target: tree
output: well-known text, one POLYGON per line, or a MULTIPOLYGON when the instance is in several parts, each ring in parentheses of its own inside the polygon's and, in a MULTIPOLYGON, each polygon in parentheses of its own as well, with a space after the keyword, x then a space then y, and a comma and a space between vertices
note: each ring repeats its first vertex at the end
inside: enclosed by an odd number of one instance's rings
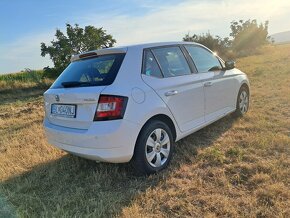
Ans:
POLYGON ((219 55, 223 56, 227 56, 228 49, 231 43, 228 37, 224 38, 222 38, 218 36, 213 37, 210 33, 206 33, 206 34, 197 35, 195 34, 191 36, 188 34, 187 33, 183 39, 183 41, 196 42, 201 44, 207 47, 213 51, 218 53, 219 55))
POLYGON ((245 21, 241 20, 237 21, 232 21, 230 26, 231 30, 230 36, 233 37, 232 45, 232 49, 236 52, 240 52, 239 53, 243 52, 250 53, 258 48, 263 45, 269 43, 270 38, 268 35, 268 27, 269 23, 267 20, 264 24, 262 23, 258 24, 256 19, 253 20, 249 20, 245 21))
POLYGON ((70 63, 70 59, 72 54, 76 54, 87 51, 92 50, 103 48, 112 47, 116 41, 110 34, 106 34, 106 31, 101 28, 97 28, 93 26, 85 26, 84 30, 77 23, 73 26, 69 24, 66 24, 66 35, 57 28, 55 35, 56 39, 51 41, 51 45, 47 45, 42 42, 41 45, 41 56, 49 55, 54 64, 55 70, 59 73, 70 63))

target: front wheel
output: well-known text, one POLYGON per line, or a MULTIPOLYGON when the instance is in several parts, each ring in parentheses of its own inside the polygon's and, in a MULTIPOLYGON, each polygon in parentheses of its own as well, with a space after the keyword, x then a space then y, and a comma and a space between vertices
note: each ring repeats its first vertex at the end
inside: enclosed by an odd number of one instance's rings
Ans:
POLYGON ((136 170, 138 174, 148 175, 159 171, 165 169, 168 165, 172 157, 173 147, 173 138, 172 133, 170 129, 164 122, 154 120, 147 123, 142 129, 138 138, 135 148, 134 155, 132 161, 133 165, 136 170))
POLYGON ((236 106, 236 110, 234 114, 237 116, 242 116, 248 111, 249 107, 249 91, 247 87, 243 86, 242 86, 239 91, 239 93, 237 99, 236 106))

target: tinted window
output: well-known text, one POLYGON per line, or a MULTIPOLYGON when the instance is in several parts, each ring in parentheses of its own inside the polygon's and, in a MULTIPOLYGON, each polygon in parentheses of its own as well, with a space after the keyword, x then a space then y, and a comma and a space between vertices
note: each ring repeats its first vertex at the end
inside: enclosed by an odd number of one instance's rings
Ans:
POLYGON ((69 65, 62 73, 57 79, 54 83, 51 88, 62 88, 67 86, 63 84, 69 84, 69 87, 90 86, 97 86, 110 85, 114 80, 117 74, 120 67, 125 54, 114 54, 112 55, 106 55, 100 56, 93 58, 82 59, 71 63, 69 65))
POLYGON ((147 75, 150 76, 161 78, 163 77, 163 76, 157 63, 151 51, 149 50, 145 50, 144 54, 143 69, 142 73, 147 75))
POLYGON ((176 47, 157 48, 153 49, 152 50, 158 61, 160 65, 164 77, 169 77, 185 75, 191 74, 191 72, 187 62, 180 48, 176 46, 176 47))
POLYGON ((221 65, 218 59, 214 54, 203 48, 198 46, 185 46, 187 50, 192 58, 197 68, 198 72, 207 72, 210 70, 215 70, 222 69, 221 66, 221 65))

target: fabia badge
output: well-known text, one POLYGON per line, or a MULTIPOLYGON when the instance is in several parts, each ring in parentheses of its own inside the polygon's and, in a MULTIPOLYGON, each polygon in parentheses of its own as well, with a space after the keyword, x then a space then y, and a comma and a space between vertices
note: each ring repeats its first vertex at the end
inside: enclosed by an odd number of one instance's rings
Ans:
POLYGON ((55 99, 58 103, 60 100, 60 99, 59 95, 55 95, 55 99))

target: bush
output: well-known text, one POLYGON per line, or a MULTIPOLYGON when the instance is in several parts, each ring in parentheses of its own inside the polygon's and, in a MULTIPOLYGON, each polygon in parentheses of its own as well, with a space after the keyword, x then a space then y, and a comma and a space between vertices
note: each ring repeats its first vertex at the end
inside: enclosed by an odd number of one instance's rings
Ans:
POLYGON ((3 75, 0 76, 0 81, 11 82, 21 82, 26 83, 28 82, 41 83, 44 76, 44 74, 42 70, 34 70, 26 69, 25 71, 18 73, 9 74, 3 75))
POLYGON ((230 45, 230 41, 229 38, 222 38, 218 36, 213 37, 210 33, 206 33, 206 34, 197 35, 195 34, 191 36, 188 34, 187 33, 183 39, 183 41, 186 41, 199 43, 207 47, 218 54, 220 56, 222 56, 227 57, 228 55, 230 45))
POLYGON ((230 26, 231 30, 230 36, 233 37, 232 44, 232 50, 240 56, 244 56, 255 53, 257 49, 264 45, 268 43, 270 43, 270 38, 268 35, 268 27, 269 23, 267 20, 264 24, 262 23, 258 24, 256 20, 249 20, 245 21, 242 20, 238 21, 232 21, 230 26))
POLYGON ((229 59, 233 59, 239 56, 245 56, 255 54, 259 51, 258 49, 262 46, 271 42, 271 39, 268 35, 268 27, 269 23, 267 20, 263 23, 258 24, 255 19, 245 21, 241 20, 237 21, 232 21, 230 26, 231 30, 230 36, 232 39, 228 37, 222 38, 219 36, 213 36, 209 33, 198 35, 195 34, 193 35, 186 34, 182 41, 196 42, 206 46, 213 51, 218 53, 219 56, 229 59))
POLYGON ((59 76, 62 71, 60 70, 55 69, 57 68, 44 67, 43 70, 43 77, 51 79, 55 79, 59 76))
POLYGON ((14 73, 10 74, 0 75, 0 92, 4 92, 9 91, 16 92, 22 89, 31 88, 47 88, 52 84, 53 80, 46 78, 43 71, 41 70, 34 70, 26 69, 23 71, 18 73, 14 73))

